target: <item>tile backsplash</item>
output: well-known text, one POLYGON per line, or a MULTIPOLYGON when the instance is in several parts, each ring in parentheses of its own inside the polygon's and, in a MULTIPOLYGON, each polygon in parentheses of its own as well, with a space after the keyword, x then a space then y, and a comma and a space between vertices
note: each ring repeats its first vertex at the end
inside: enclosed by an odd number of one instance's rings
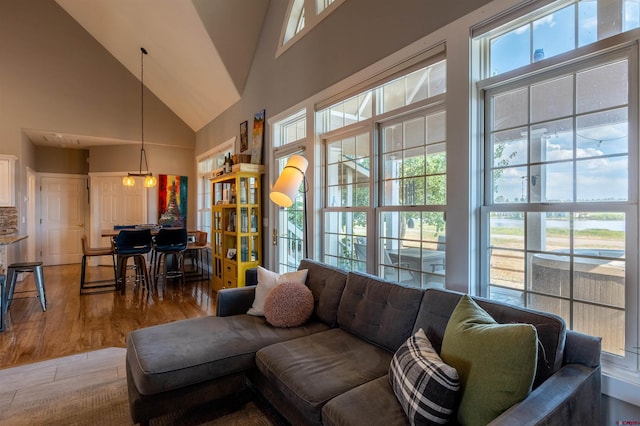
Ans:
POLYGON ((10 234, 14 233, 18 231, 18 215, 17 208, 13 207, 0 207, 0 235, 10 234))

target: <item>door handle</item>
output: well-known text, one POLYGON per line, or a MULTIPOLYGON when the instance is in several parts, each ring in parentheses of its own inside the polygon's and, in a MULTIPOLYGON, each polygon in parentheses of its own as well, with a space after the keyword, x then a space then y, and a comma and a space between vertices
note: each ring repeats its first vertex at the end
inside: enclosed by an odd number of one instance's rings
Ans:
POLYGON ((278 231, 277 229, 273 229, 272 234, 272 244, 273 246, 277 246, 278 244, 278 231))

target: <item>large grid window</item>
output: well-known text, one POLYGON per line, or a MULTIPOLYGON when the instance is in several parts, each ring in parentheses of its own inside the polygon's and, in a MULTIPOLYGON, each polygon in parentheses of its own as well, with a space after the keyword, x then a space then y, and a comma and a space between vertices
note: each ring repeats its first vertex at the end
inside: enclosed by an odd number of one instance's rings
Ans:
POLYGON ((640 3, 636 0, 625 0, 621 2, 602 0, 576 0, 567 2, 552 2, 547 6, 515 20, 511 23, 484 35, 487 43, 489 57, 487 75, 495 76, 541 60, 574 50, 602 39, 640 26, 640 3), (599 18, 599 13, 605 15, 605 19, 599 18))
MULTIPOLYGON (((298 265, 305 255, 304 251, 305 243, 305 187, 302 183, 292 206, 286 208, 277 206, 277 219, 274 237, 276 245, 277 271, 283 273, 297 270, 298 265)), ((286 117, 274 124, 273 153, 273 164, 277 165, 274 180, 280 175, 291 155, 297 154, 304 156, 303 147, 306 141, 307 129, 306 110, 303 109, 286 117)))
POLYGON ((212 200, 211 196, 212 186, 209 180, 213 171, 223 165, 225 157, 233 151, 233 141, 225 143, 205 154, 200 156, 197 160, 197 199, 196 226, 198 230, 206 232, 210 243, 211 241, 211 229, 212 223, 211 210, 212 200))
POLYGON ((378 219, 380 230, 378 260, 385 278, 423 288, 444 286, 445 260, 445 218, 443 209, 446 204, 446 163, 445 112, 435 108, 388 122, 381 126, 381 193, 378 219))
POLYGON ((371 175, 370 134, 366 132, 347 136, 328 141, 326 145, 326 190, 329 209, 324 214, 324 234, 325 262, 349 270, 367 272, 367 220, 371 199, 371 175))
MULTIPOLYGON (((638 99, 635 81, 638 77, 636 51, 622 46, 616 50, 607 49, 597 56, 590 48, 588 58, 581 58, 577 49, 564 64, 551 60, 549 69, 526 70, 521 78, 510 77, 503 83, 494 75, 502 62, 507 63, 512 57, 496 48, 504 39, 490 34, 482 42, 492 50, 486 73, 493 74, 490 88, 484 91, 485 140, 484 145, 484 202, 481 226, 481 293, 489 298, 554 313, 564 318, 570 329, 602 337, 602 349, 607 360, 619 365, 634 366, 637 325, 633 308, 630 312, 627 304, 637 293, 637 266, 627 260, 637 258, 637 219, 638 157, 636 122, 638 99)), ((519 33, 532 49, 538 40, 555 40, 544 47, 545 58, 569 51, 622 30, 598 27, 593 36, 582 36, 581 26, 586 16, 596 20, 595 2, 577 2, 561 8, 518 19, 502 34, 511 35, 519 33), (541 25, 549 22, 577 23, 570 30, 577 38, 559 28, 541 25)), ((534 50, 528 50, 530 59, 518 62, 518 67, 539 60, 534 50)))
POLYGON ((323 214, 323 261, 341 268, 374 273, 387 279, 418 288, 443 287, 445 271, 446 139, 443 103, 446 86, 446 61, 434 60, 430 65, 412 71, 334 103, 319 112, 319 121, 328 132, 324 135, 326 164, 325 183, 326 193, 323 214))

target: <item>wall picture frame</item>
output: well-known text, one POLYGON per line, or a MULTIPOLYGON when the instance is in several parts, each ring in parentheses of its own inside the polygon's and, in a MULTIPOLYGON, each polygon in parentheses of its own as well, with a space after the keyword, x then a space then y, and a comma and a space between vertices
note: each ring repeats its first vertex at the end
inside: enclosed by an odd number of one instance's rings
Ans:
POLYGON ((245 122, 240 123, 240 151, 241 153, 247 151, 249 147, 248 142, 248 121, 243 121, 245 122))
POLYGON ((158 177, 158 224, 165 226, 176 227, 186 227, 187 223, 188 177, 186 176, 159 174, 158 177))
POLYGON ((254 115, 252 138, 251 163, 256 164, 262 164, 261 160, 262 154, 262 148, 264 140, 265 109, 254 115))

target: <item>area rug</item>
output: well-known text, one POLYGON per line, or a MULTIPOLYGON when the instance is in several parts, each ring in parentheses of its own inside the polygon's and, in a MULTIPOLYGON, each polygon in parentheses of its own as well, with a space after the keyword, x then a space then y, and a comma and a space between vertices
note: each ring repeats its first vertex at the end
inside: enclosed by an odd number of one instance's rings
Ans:
MULTIPOLYGON (((129 414, 125 370, 125 348, 110 348, 101 350, 0 370, 0 425, 132 425, 129 414)), ((150 424, 154 426, 177 425, 280 425, 284 423, 272 409, 256 396, 237 409, 223 400, 188 410, 184 410, 152 420, 150 424)))

